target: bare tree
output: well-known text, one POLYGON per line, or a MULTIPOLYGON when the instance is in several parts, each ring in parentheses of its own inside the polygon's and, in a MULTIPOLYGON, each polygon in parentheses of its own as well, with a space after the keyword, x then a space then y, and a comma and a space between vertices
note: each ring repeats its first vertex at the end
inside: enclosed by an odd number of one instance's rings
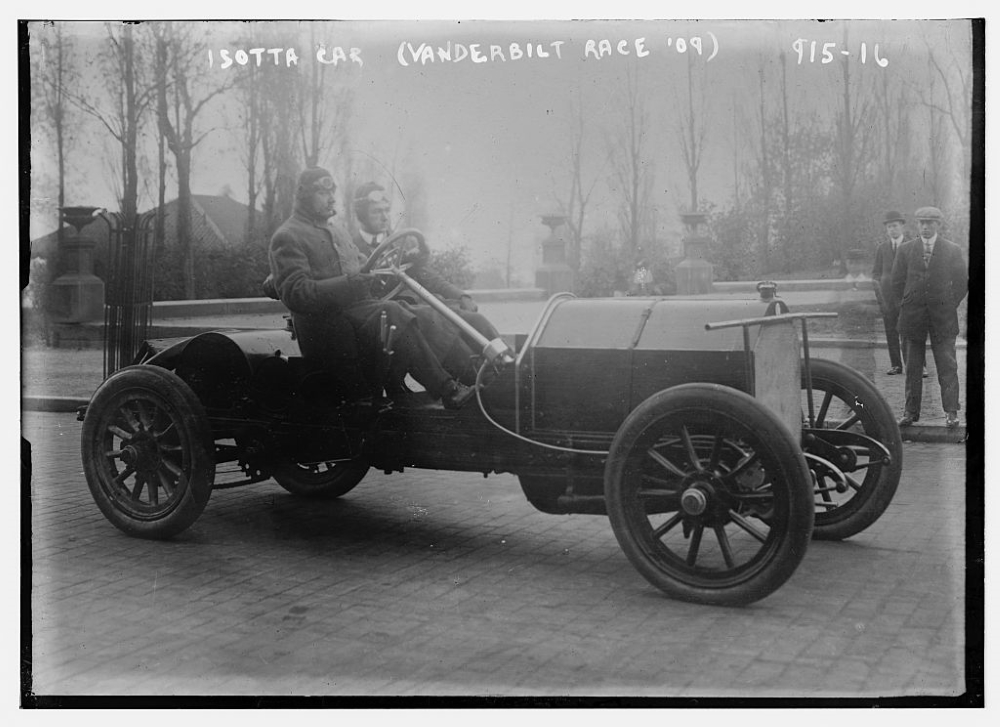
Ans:
POLYGON ((767 132, 770 122, 767 106, 766 59, 762 56, 758 61, 758 108, 755 121, 759 131, 759 140, 754 149, 756 165, 750 179, 751 193, 760 216, 757 225, 757 269, 762 273, 770 270, 771 207, 774 191, 774 186, 768 136, 767 132))
POLYGON ((741 206, 740 159, 740 137, 739 130, 740 128, 738 106, 737 100, 734 93, 733 104, 732 103, 733 112, 733 141, 732 145, 733 157, 733 195, 734 205, 737 209, 741 206))
POLYGON ((193 151, 212 130, 196 132, 197 118, 211 100, 232 86, 230 79, 207 88, 199 79, 212 78, 199 72, 197 64, 207 51, 207 43, 193 24, 167 21, 152 25, 156 41, 156 80, 158 128, 174 158, 176 167, 178 188, 177 219, 177 243, 183 262, 185 296, 190 299, 196 297, 191 216, 191 172, 193 151))
POLYGON ((879 179, 884 189, 891 189, 895 185, 900 154, 908 132, 909 105, 906 101, 902 87, 893 84, 892 74, 887 71, 881 74, 879 92, 876 96, 876 108, 881 124, 881 149, 879 179))
POLYGON ((568 126, 568 151, 569 191, 564 198, 557 194, 557 200, 567 215, 567 223, 570 233, 570 248, 567 252, 567 262, 574 271, 579 273, 587 208, 597 183, 600 179, 610 157, 607 151, 598 171, 589 177, 585 172, 585 153, 589 146, 586 142, 587 131, 581 91, 577 89, 576 98, 571 98, 569 107, 570 119, 568 126))
MULTIPOLYGON (((836 112, 835 121, 837 143, 835 147, 834 166, 834 179, 840 195, 841 217, 847 228, 838 236, 836 244, 842 272, 846 272, 846 257, 848 249, 856 235, 856 227, 859 221, 854 208, 856 187, 865 174, 870 162, 870 152, 873 142, 871 115, 872 103, 861 81, 851 82, 851 60, 845 55, 841 60, 841 85, 840 109, 836 112)), ((845 25, 843 47, 848 47, 848 31, 845 25)))
POLYGON ((937 51, 929 46, 929 62, 936 77, 940 82, 935 94, 927 94, 923 99, 924 104, 938 111, 950 124, 961 147, 962 192, 960 196, 964 199, 967 195, 971 171, 972 113, 972 65, 967 58, 963 60, 953 46, 948 45, 944 51, 937 51))
POLYGON ((263 210, 267 232, 274 231, 291 213, 294 197, 296 176, 298 168, 295 151, 295 130, 299 127, 297 98, 295 82, 296 70, 279 67, 261 75, 261 96, 263 103, 260 119, 262 170, 264 185, 264 199, 263 210))
POLYGON ((140 152, 138 141, 140 130, 155 98, 155 88, 149 81, 149 70, 146 63, 141 41, 137 42, 137 26, 132 23, 105 23, 108 43, 99 54, 98 63, 106 96, 98 101, 81 94, 71 94, 72 100, 82 109, 100 122, 114 140, 117 157, 118 173, 113 181, 119 200, 119 210, 125 220, 126 234, 134 234, 138 203, 138 160, 140 152))
POLYGON ((793 195, 795 177, 791 156, 792 137, 793 133, 788 102, 787 59, 786 53, 782 51, 779 55, 781 67, 781 90, 782 110, 780 130, 781 144, 781 159, 783 203, 780 231, 780 243, 782 251, 782 261, 785 266, 785 272, 789 271, 788 266, 791 260, 790 248, 793 243, 794 200, 793 195))
POLYGON ((635 255, 640 248, 641 235, 644 228, 648 228, 648 204, 652 186, 653 169, 645 150, 646 136, 649 126, 649 116, 640 89, 638 66, 629 64, 626 68, 621 100, 622 123, 615 133, 608 138, 607 147, 612 163, 614 190, 619 198, 619 222, 622 235, 629 250, 635 255))
MULTIPOLYGON (((319 165, 323 159, 324 153, 335 148, 337 137, 345 132, 350 119, 352 106, 352 90, 347 86, 338 82, 341 75, 349 70, 337 70, 339 65, 329 66, 323 62, 304 64, 300 72, 301 81, 298 90, 299 126, 299 139, 304 162, 307 167, 319 165)), ((310 24, 310 48, 317 48, 315 24, 310 24)))
MULTIPOLYGON (((933 104, 924 103, 928 113, 927 159, 930 173, 923 178, 924 186, 929 188, 931 204, 942 205, 946 195, 945 174, 946 162, 945 125, 946 121, 940 108, 933 104)), ((938 84, 936 75, 933 70, 933 63, 929 61, 931 68, 928 84, 928 93, 932 99, 938 84)))
MULTIPOLYGON (((234 135, 238 137, 240 159, 246 171, 246 185, 248 204, 248 214, 246 232, 247 239, 253 239, 257 232, 257 202, 264 176, 261 170, 264 129, 264 112, 265 104, 260 70, 254 63, 240 69, 235 86, 237 92, 234 96, 238 130, 234 129, 234 135)), ((256 47, 256 25, 250 23, 248 36, 239 40, 240 44, 245 43, 249 47, 256 47)))
POLYGON ((703 156, 708 125, 706 121, 707 96, 705 90, 707 66, 702 66, 701 83, 696 83, 694 74, 695 54, 691 53, 687 55, 687 118, 682 117, 679 123, 678 130, 687 176, 690 195, 690 212, 699 211, 698 181, 698 175, 703 156), (697 85, 699 91, 694 91, 697 85), (696 108, 696 96, 698 101, 696 108))
POLYGON ((29 42, 31 46, 31 87, 35 102, 34 107, 39 111, 44 126, 51 134, 55 146, 57 170, 57 207, 65 207, 67 155, 73 136, 74 122, 68 90, 77 85, 79 78, 79 67, 77 63, 73 39, 62 23, 42 23, 33 26, 29 42))

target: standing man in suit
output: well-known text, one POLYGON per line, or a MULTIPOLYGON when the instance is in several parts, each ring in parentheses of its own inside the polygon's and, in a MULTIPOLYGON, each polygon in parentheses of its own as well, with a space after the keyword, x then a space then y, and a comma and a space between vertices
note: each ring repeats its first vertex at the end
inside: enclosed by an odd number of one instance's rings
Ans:
POLYGON ((892 270, 896 253, 904 241, 905 219, 898 211, 890 211, 885 214, 883 222, 888 239, 880 243, 876 249, 874 263, 871 274, 874 284, 876 296, 882 315, 890 360, 890 368, 886 371, 886 375, 898 375, 903 373, 903 361, 897 325, 899 314, 899 300, 895 295, 892 288, 892 270))
POLYGON ((937 370, 943 408, 946 414, 946 424, 950 429, 959 426, 959 388, 956 349, 956 341, 959 331, 957 308, 968 292, 968 270, 959 245, 938 235, 944 216, 936 207, 922 207, 915 212, 920 237, 905 243, 898 251, 893 265, 892 278, 893 292, 901 302, 897 329, 905 345, 905 408, 899 426, 909 426, 920 419, 922 394, 922 375, 928 334, 937 370))

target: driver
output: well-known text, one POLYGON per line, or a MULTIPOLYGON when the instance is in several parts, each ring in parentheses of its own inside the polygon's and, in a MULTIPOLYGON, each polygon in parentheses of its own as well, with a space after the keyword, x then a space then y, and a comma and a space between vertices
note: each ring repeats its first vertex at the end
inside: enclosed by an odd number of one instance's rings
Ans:
POLYGON ((329 171, 318 166, 304 169, 299 178, 293 213, 275 232, 270 242, 269 259, 275 291, 291 313, 303 355, 329 368, 343 355, 337 351, 337 324, 345 320, 354 331, 357 343, 368 352, 381 348, 382 312, 387 315, 387 324, 396 326, 390 376, 408 373, 434 397, 439 397, 446 408, 458 409, 472 397, 474 389, 454 379, 444 368, 423 334, 413 309, 393 301, 381 301, 372 296, 370 288, 376 276, 361 272, 365 258, 342 227, 329 221, 335 214, 335 183, 329 171))
MULTIPOLYGON (((405 288, 393 298, 416 305, 414 310, 434 350, 445 352, 442 359, 445 368, 466 384, 474 383, 476 376, 474 351, 478 349, 476 342, 467 338, 431 306, 421 305, 412 292, 405 288)), ((427 264, 428 253, 425 248, 411 260, 415 265, 407 272, 422 286, 443 300, 449 308, 489 340, 500 338, 499 333, 486 317, 478 312, 478 306, 467 293, 445 279, 427 264)), ((390 234, 390 203, 382 186, 374 182, 367 182, 357 187, 352 206, 359 226, 352 239, 355 245, 366 255, 370 255, 390 234)))

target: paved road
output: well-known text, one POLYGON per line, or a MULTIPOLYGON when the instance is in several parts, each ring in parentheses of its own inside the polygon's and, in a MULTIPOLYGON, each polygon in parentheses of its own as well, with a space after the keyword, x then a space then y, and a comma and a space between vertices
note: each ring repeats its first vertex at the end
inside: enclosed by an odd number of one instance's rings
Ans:
POLYGON ((33 674, 35 694, 140 695, 231 694, 304 695, 848 696, 957 695, 964 692, 964 447, 952 444, 906 444, 904 480, 890 509, 873 527, 845 543, 813 542, 803 565, 782 589, 745 610, 696 606, 666 599, 631 569, 602 516, 546 516, 530 508, 513 477, 417 471, 387 476, 375 472, 341 501, 317 504, 294 499, 272 482, 216 492, 198 523, 172 543, 128 539, 103 519, 87 492, 79 458, 79 425, 72 415, 26 412, 22 432, 33 444, 34 471, 31 488, 33 674))

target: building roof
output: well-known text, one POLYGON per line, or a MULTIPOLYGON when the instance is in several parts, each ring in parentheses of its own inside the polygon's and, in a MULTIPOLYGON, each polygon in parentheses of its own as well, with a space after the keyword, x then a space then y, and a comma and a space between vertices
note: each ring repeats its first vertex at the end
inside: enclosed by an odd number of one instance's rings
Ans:
MULTIPOLYGON (((192 227, 195 243, 210 247, 243 245, 246 241, 246 228, 249 206, 225 196, 192 194, 192 227)), ((31 241, 31 257, 52 257, 58 250, 58 230, 31 241)), ((109 235, 108 226, 104 219, 99 217, 83 228, 82 232, 101 243, 106 243, 109 235)), ((177 199, 173 199, 164 205, 166 216, 166 244, 171 245, 175 239, 177 199)))
MULTIPOLYGON (((226 196, 200 195, 192 195, 193 211, 193 223, 197 228, 200 215, 202 224, 216 237, 229 245, 237 245, 245 242, 249 207, 226 196)), ((175 200, 166 206, 177 204, 175 200)))

